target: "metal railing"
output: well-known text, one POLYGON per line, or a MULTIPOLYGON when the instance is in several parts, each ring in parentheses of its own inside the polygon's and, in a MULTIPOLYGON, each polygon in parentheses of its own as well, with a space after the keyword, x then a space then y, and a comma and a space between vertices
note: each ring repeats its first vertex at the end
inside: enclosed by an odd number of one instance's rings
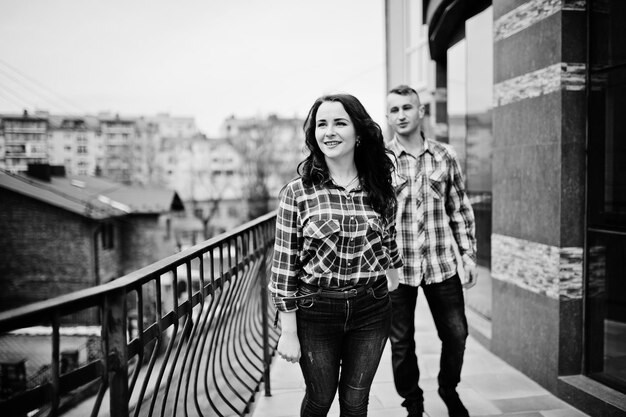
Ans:
POLYGON ((269 367, 276 345, 278 334, 271 324, 273 309, 269 302, 266 289, 274 238, 275 211, 240 227, 101 286, 81 291, 0 314, 0 337, 11 337, 12 332, 32 326, 47 326, 49 333, 50 374, 41 385, 10 393, 0 400, 0 416, 76 415, 137 416, 222 416, 243 415, 249 412, 256 393, 264 381, 266 396, 270 391, 269 367), (60 359, 67 326, 79 321, 100 327, 100 353, 63 374, 60 359))

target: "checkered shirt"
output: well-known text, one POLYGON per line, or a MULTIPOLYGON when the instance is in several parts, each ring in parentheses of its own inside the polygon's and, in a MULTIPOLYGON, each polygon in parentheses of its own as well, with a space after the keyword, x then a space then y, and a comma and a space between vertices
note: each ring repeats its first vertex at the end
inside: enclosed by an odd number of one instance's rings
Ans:
POLYGON ((475 265, 476 255, 475 225, 473 211, 465 191, 464 179, 455 153, 452 147, 432 140, 424 139, 424 147, 421 153, 416 156, 408 152, 395 137, 386 145, 396 155, 397 161, 394 182, 398 203, 396 222, 398 231, 397 242, 404 259, 404 267, 400 272, 400 282, 407 285, 419 286, 423 280, 425 284, 437 283, 453 276, 457 271, 456 248, 466 264, 475 265))
POLYGON ((395 214, 385 221, 370 205, 368 194, 359 187, 347 191, 329 181, 322 185, 304 186, 302 179, 298 178, 288 183, 281 192, 276 223, 276 232, 271 279, 268 287, 272 295, 275 306, 282 312, 297 310, 296 301, 283 299, 297 294, 299 281, 329 289, 337 289, 370 284, 383 277, 387 269, 399 269, 403 264, 395 239, 395 214))

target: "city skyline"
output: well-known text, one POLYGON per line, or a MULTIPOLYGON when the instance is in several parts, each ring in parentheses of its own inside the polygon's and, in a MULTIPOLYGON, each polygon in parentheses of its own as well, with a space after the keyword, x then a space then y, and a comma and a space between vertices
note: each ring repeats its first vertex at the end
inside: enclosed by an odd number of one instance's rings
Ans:
POLYGON ((384 9, 382 0, 363 2, 356 0, 305 2, 291 2, 287 0, 214 2, 193 1, 174 7, 164 1, 106 2, 67 0, 60 2, 33 1, 25 3, 9 0, 0 5, 0 112, 21 113, 24 109, 76 114, 95 114, 105 111, 129 115, 168 113, 174 116, 193 116, 200 129, 209 136, 216 136, 222 121, 231 115, 238 117, 264 117, 273 113, 286 117, 305 117, 310 106, 319 95, 330 92, 348 92, 358 97, 376 120, 384 127, 384 104, 385 84, 384 9))

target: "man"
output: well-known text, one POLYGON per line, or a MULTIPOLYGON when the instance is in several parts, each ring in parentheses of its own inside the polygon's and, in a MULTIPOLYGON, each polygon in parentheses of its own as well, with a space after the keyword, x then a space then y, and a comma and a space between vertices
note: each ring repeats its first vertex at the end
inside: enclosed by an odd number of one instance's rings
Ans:
POLYGON ((400 271, 400 284, 398 289, 391 293, 393 319, 390 338, 395 386, 410 417, 423 416, 423 390, 419 386, 419 370, 415 351, 414 322, 418 288, 421 287, 429 305, 442 345, 438 383, 438 392, 448 409, 449 417, 465 417, 469 415, 456 390, 460 377, 468 330, 464 307, 463 287, 469 288, 476 284, 477 276, 475 258, 476 248, 474 217, 464 186, 464 181, 456 155, 451 146, 425 138, 421 130, 425 111, 415 90, 403 84, 389 91, 387 98, 387 119, 396 134, 387 146, 396 156, 395 188, 398 200, 397 241, 404 257, 404 266, 400 271), (458 249, 465 276, 463 285, 457 272, 459 260, 454 249, 458 249))

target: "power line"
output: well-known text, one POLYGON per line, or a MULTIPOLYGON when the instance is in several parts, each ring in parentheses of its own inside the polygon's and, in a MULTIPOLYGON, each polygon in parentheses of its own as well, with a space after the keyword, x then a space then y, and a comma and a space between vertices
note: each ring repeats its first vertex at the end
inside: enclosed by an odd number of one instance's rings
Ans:
POLYGON ((5 70, 0 69, 0 73, 16 82, 22 87, 34 92, 41 98, 51 103, 50 99, 41 94, 42 90, 45 92, 58 102, 53 105, 63 104, 64 106, 68 106, 81 113, 85 113, 83 109, 66 99, 43 84, 42 83, 27 75, 25 73, 4 61, 0 59, 0 64, 28 82, 38 87, 39 88, 35 88, 26 84, 18 79, 13 75, 10 74, 5 70))
POLYGON ((22 108, 27 107, 27 106, 23 98, 22 98, 8 87, 1 84, 0 85, 0 89, 4 89, 5 91, 6 92, 1 95, 0 94, 0 99, 1 99, 14 105, 22 109, 22 108), (9 94, 15 97, 12 99, 5 94, 9 94))
MULTIPOLYGON (((3 68, 0 68, 0 76, 4 76, 4 80, 0 83, 0 87, 10 91, 21 100, 26 103, 32 104, 33 101, 39 102, 43 101, 44 106, 48 106, 54 108, 59 108, 59 103, 51 100, 47 97, 41 94, 34 88, 24 83, 3 70, 3 68), (10 85, 17 87, 21 90, 19 93, 14 89, 9 86, 10 85)), ((63 104, 62 108, 65 108, 63 104)))
MULTIPOLYGON (((22 71, 2 60, 0 60, 0 64, 2 64, 7 68, 33 84, 46 91, 51 95, 62 102, 77 110, 82 112, 82 109, 66 99, 46 86, 40 82, 22 72, 22 71)), ((37 89, 33 91, 38 91, 37 89)))

